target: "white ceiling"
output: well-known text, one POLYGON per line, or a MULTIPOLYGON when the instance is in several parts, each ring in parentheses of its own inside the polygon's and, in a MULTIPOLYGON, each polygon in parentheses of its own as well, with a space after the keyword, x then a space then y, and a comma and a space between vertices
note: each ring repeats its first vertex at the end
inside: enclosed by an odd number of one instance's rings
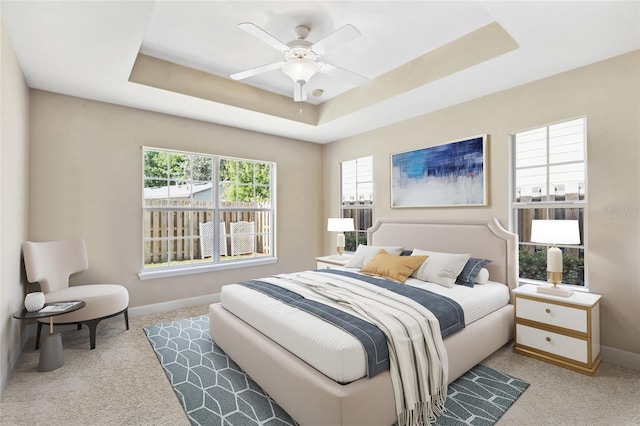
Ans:
MULTIPOLYGON (((276 1, 1 1, 1 13, 29 87, 324 144, 578 67, 640 48, 640 1, 576 1, 572 2, 480 1, 312 1, 298 2, 276 1), (366 108, 359 109, 324 123, 308 124, 269 114, 131 82, 129 76, 139 53, 226 78, 233 73, 280 60, 283 54, 236 27, 241 22, 252 22, 285 43, 293 39, 295 25, 306 24, 312 28, 308 41, 315 42, 346 24, 354 25, 361 33, 360 37, 323 55, 323 61, 374 79, 493 22, 497 22, 520 47, 430 82, 414 89, 397 93, 366 108)), ((322 74, 313 77, 308 84, 309 100, 302 108, 313 108, 352 89, 349 84, 322 74), (325 90, 321 98, 310 96, 314 89, 325 90)), ((292 81, 278 70, 243 81, 260 89, 291 97, 292 81)))

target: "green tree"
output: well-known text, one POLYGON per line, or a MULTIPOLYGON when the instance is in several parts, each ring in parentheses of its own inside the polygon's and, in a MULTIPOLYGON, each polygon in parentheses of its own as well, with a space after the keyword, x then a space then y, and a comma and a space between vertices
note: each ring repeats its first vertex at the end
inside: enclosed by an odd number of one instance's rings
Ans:
MULTIPOLYGON (((169 185, 212 181, 213 158, 208 156, 178 154, 159 151, 147 150, 144 156, 145 187, 161 187, 169 185)), ((270 179, 271 175, 271 165, 257 162, 221 159, 219 175, 223 200, 230 202, 240 201, 245 202, 262 202, 269 201, 271 197, 270 179)))
MULTIPOLYGON (((547 250, 541 250, 536 251, 528 248, 521 248, 519 252, 519 277, 524 278, 545 281, 547 280, 547 250)), ((584 259, 564 252, 563 259, 563 283, 575 285, 584 286, 584 259)))
POLYGON ((154 179, 145 181, 145 187, 156 187, 194 182, 210 182, 212 178, 213 161, 211 157, 204 156, 168 153, 163 151, 150 151, 145 151, 144 164, 145 177, 154 179))
POLYGON ((191 164, 191 180, 194 182, 210 182, 212 179, 212 166, 213 162, 211 157, 199 156, 190 156, 190 162, 185 162, 186 170, 184 170, 184 175, 187 176, 189 175, 188 165, 191 164))
POLYGON ((222 199, 229 202, 239 201, 246 202, 262 202, 270 200, 270 186, 271 166, 267 164, 248 161, 228 160, 223 159, 220 163, 220 178, 222 194, 222 199))
POLYGON ((179 180, 184 177, 184 163, 188 161, 186 155, 176 154, 172 154, 162 151, 150 151, 145 151, 144 158, 144 173, 146 178, 154 178, 153 180, 145 179, 145 187, 160 187, 175 184, 175 180, 179 180))
POLYGON ((519 276, 523 278, 546 281, 547 277, 546 269, 547 257, 546 251, 539 251, 531 250, 528 248, 521 248, 519 252, 519 276))

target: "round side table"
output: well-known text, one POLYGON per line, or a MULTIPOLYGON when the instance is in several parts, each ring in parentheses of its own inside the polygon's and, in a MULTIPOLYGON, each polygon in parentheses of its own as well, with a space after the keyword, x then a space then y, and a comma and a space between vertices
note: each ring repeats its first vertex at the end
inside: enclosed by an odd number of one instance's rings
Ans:
POLYGON ((61 337, 60 333, 53 333, 53 317, 59 315, 79 310, 85 306, 85 301, 61 301, 63 302, 47 303, 40 311, 30 312, 25 308, 13 314, 13 317, 20 320, 33 319, 50 318, 49 335, 43 336, 40 348, 39 366, 38 371, 45 372, 54 370, 64 365, 64 357, 61 337))

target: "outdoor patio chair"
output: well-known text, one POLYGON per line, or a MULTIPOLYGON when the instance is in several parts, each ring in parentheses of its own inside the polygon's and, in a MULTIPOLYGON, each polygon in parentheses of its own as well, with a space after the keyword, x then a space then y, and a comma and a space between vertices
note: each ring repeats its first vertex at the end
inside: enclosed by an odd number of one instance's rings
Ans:
MULTIPOLYGON (((200 248, 201 254, 201 258, 213 257, 213 222, 203 222, 199 224, 200 248)), ((228 256, 227 247, 225 223, 221 222, 219 225, 219 246, 220 256, 228 256)))
POLYGON ((231 252, 232 256, 243 254, 254 253, 255 251, 255 222, 239 221, 240 222, 231 223, 231 252))

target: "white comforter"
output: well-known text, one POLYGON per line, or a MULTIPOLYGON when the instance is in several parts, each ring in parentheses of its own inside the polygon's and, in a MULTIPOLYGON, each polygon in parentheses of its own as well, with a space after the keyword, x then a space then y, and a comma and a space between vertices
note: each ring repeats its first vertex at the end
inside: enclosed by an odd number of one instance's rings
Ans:
POLYGON ((390 372, 393 385, 399 426, 423 425, 431 422, 443 412, 447 389, 448 368, 446 350, 443 343, 438 320, 430 311, 411 299, 380 287, 354 278, 311 271, 291 274, 282 274, 260 280, 282 287, 299 294, 310 300, 315 300, 358 316, 377 326, 386 335, 390 358, 390 372))
MULTIPOLYGON (((350 334, 322 320, 261 293, 239 285, 227 285, 222 288, 221 297, 222 304, 226 309, 278 343, 327 376, 340 383, 347 383, 365 377, 367 372, 366 354, 360 342, 350 334)), ((466 326, 509 303, 509 288, 503 284, 492 282, 472 288, 456 285, 452 290, 433 283, 427 283, 411 278, 404 284, 416 286, 450 297, 462 306, 465 316, 466 326)))

